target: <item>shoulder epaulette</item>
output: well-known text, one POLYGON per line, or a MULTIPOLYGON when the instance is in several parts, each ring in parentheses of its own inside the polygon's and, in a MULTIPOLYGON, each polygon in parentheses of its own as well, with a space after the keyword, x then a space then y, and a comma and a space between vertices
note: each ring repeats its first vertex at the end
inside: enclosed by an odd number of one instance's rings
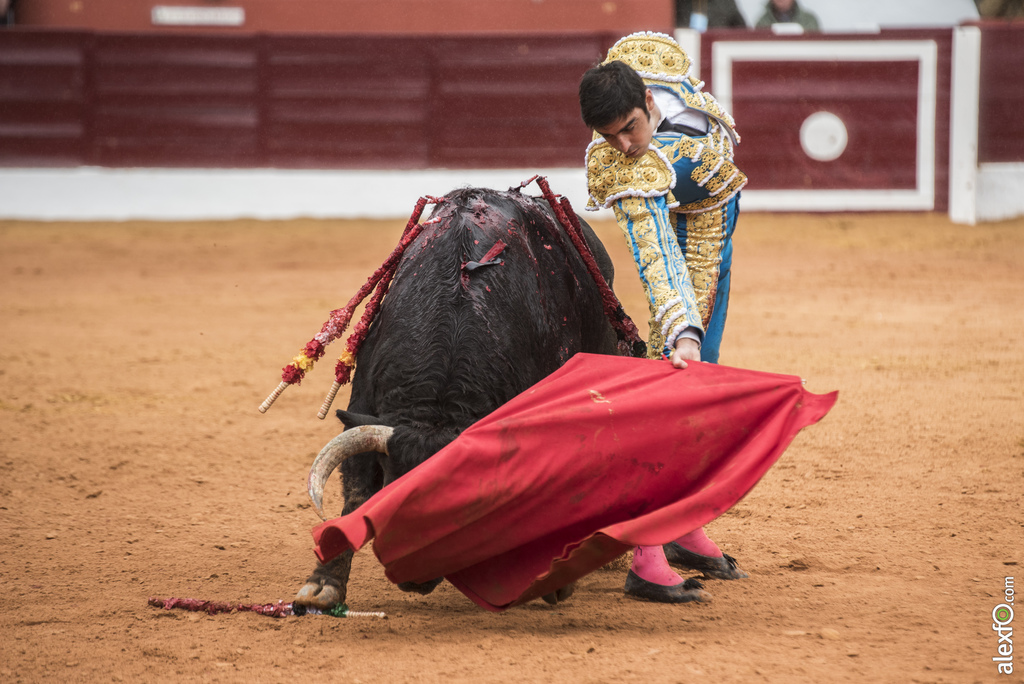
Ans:
POLYGON ((675 172, 665 154, 653 147, 639 157, 631 158, 614 148, 602 138, 597 138, 587 147, 586 158, 589 198, 587 209, 609 208, 613 202, 624 197, 653 197, 667 195, 676 182, 675 172))

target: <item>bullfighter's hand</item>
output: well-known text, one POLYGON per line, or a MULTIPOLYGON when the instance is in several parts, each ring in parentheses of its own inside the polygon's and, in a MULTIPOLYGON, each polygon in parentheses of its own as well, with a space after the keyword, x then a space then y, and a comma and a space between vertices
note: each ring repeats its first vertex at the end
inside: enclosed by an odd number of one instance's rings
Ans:
POLYGON ((687 361, 700 361, 700 345, 692 339, 681 337, 675 342, 675 350, 672 355, 671 360, 672 365, 676 368, 683 369, 687 367, 687 361))

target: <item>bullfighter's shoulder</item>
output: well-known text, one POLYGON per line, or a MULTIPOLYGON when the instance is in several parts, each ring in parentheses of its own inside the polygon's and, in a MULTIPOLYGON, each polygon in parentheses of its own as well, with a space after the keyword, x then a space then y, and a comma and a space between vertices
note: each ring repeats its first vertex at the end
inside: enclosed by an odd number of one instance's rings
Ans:
POLYGON ((588 147, 586 157, 589 198, 587 208, 591 210, 610 207, 616 200, 626 197, 654 197, 668 195, 675 182, 675 173, 669 160, 663 152, 653 146, 644 154, 635 158, 630 158, 610 145, 602 138, 597 137, 588 147))

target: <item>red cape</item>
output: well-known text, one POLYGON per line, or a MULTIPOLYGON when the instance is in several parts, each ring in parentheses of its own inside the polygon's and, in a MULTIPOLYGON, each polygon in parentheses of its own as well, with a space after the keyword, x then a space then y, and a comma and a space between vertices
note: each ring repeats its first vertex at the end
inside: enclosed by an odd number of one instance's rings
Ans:
POLYGON ((838 394, 816 395, 803 390, 801 378, 699 363, 681 371, 664 362, 579 353, 556 372, 465 430, 454 442, 382 490, 349 515, 324 522, 313 529, 316 554, 324 563, 347 549, 358 550, 376 536, 373 549, 391 582, 424 582, 443 576, 478 605, 497 612, 547 594, 597 569, 634 546, 664 544, 710 522, 737 503, 758 482, 802 428, 819 421, 835 403, 838 394))

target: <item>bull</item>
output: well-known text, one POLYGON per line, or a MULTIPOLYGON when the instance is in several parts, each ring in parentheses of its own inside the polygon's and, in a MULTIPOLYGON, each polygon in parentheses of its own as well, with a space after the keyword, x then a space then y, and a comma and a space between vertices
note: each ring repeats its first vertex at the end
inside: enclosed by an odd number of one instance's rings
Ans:
MULTIPOLYGON (((387 294, 358 354, 349 407, 336 413, 346 429, 320 452, 311 481, 316 502, 331 471, 341 465, 344 514, 351 513, 380 489, 405 474, 454 440, 464 429, 559 368, 577 352, 616 354, 623 348, 603 306, 601 289, 549 203, 512 190, 507 192, 468 187, 451 192, 437 204, 418 237, 405 250, 387 294)), ((345 601, 353 554, 348 550, 327 563, 318 565, 294 598, 297 605, 326 609, 345 601)), ((579 227, 601 274, 610 287, 614 273, 611 259, 590 227, 580 220, 579 227)), ((428 594, 442 579, 420 584, 400 583, 401 590, 428 594)), ((569 597, 571 586, 543 598, 553 603, 569 597)))

